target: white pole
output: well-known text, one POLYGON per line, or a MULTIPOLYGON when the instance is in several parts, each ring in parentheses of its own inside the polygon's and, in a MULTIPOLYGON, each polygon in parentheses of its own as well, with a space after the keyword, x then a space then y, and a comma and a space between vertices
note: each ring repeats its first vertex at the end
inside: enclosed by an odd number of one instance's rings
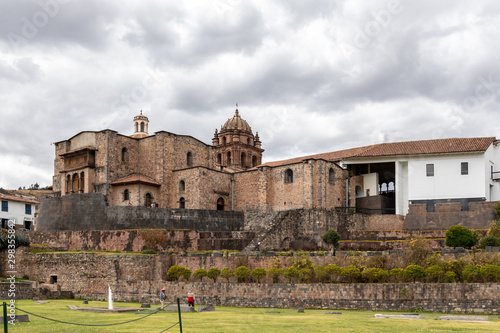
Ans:
POLYGON ((110 287, 108 284, 108 309, 113 310, 111 309, 115 309, 113 307, 112 292, 110 287))

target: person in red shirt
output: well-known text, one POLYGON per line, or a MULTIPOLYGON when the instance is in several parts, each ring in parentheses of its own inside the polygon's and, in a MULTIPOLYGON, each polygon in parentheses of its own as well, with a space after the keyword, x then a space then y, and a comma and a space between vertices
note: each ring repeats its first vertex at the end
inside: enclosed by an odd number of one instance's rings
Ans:
POLYGON ((194 294, 192 290, 191 289, 188 293, 188 306, 191 307, 191 305, 194 309, 194 294))

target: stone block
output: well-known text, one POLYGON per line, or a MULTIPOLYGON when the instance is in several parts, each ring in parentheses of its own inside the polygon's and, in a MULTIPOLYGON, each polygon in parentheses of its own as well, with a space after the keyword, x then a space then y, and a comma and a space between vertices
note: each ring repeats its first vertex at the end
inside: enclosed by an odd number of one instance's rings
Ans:
MULTIPOLYGON (((15 323, 28 322, 29 322, 29 316, 27 315, 15 315, 14 318, 12 318, 9 316, 7 316, 7 322, 14 320, 15 323)), ((0 323, 3 324, 4 322, 4 316, 0 317, 0 323)))
POLYGON ((460 321, 471 321, 475 322, 480 321, 480 322, 489 321, 489 317, 485 316, 440 316, 439 319, 441 320, 460 321))

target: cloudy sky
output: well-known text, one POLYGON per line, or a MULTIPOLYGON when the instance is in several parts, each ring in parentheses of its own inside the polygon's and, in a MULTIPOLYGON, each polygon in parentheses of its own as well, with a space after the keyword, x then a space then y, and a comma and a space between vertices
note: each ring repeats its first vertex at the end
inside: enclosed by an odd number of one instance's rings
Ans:
POLYGON ((132 118, 142 110, 150 119, 150 134, 159 130, 191 135, 209 144, 214 131, 233 115, 237 102, 242 117, 259 133, 265 150, 264 162, 384 142, 451 137, 500 136, 500 117, 498 95, 500 84, 500 37, 500 2, 493 0, 422 0, 418 1, 356 0, 342 1, 320 0, 245 1, 241 0, 185 1, 1 0, 0 8, 0 188, 16 188, 37 182, 43 186, 51 184, 55 142, 67 139, 83 130, 113 129, 123 134, 132 134, 132 118))

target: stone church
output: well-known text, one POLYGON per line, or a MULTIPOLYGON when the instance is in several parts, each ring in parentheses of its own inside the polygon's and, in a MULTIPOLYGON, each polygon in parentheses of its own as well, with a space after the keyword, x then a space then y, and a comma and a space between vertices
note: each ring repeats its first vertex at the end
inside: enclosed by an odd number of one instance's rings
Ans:
POLYGON ((133 119, 134 133, 128 136, 109 129, 100 131, 84 131, 66 140, 55 143, 55 171, 53 179, 53 191, 62 196, 74 193, 102 193, 110 206, 136 206, 214 210, 241 210, 254 209, 268 211, 318 207, 330 209, 344 204, 345 200, 347 171, 334 162, 319 158, 284 161, 275 165, 262 165, 262 144, 257 133, 253 132, 249 124, 240 115, 237 108, 235 114, 222 125, 220 131, 216 129, 211 146, 191 136, 174 134, 166 131, 159 131, 151 135, 148 131, 149 119, 142 112, 133 119))

